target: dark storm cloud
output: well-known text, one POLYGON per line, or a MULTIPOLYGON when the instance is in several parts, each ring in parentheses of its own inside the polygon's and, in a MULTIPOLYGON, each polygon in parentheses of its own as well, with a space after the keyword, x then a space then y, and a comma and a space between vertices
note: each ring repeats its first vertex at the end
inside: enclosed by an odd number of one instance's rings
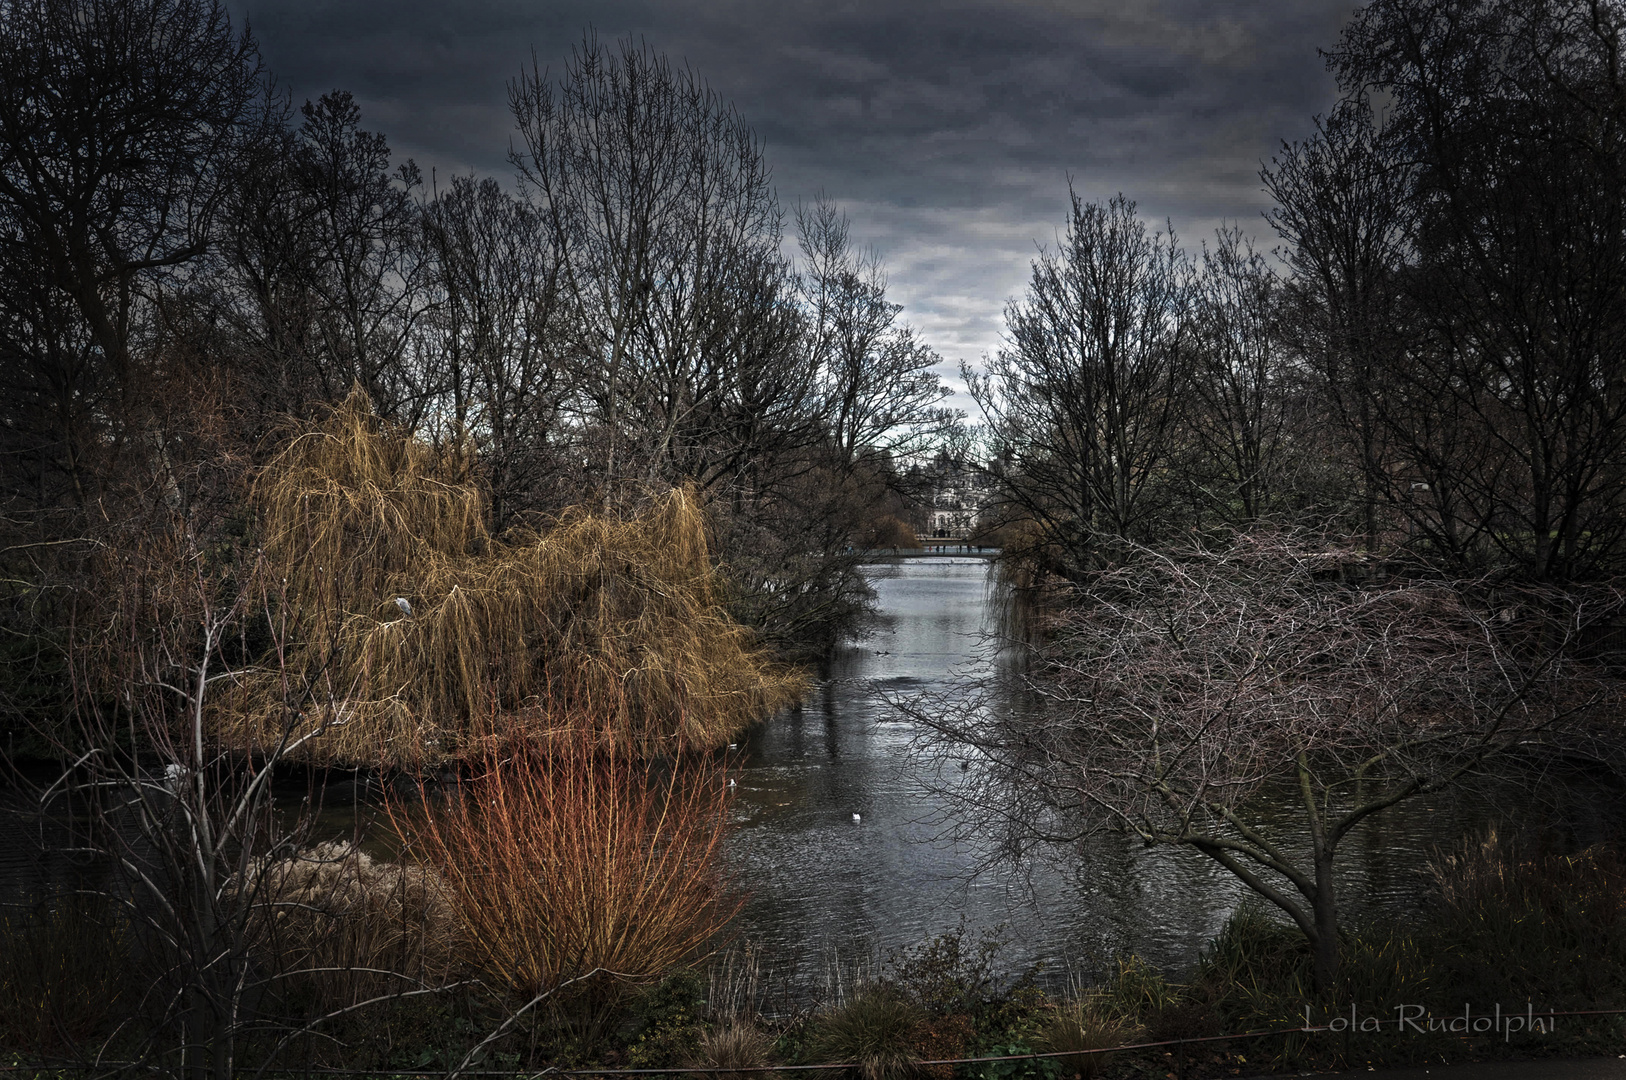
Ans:
POLYGON ((951 363, 997 348, 1002 305, 1024 287, 1036 243, 1050 242, 1063 219, 1068 174, 1088 199, 1128 193, 1151 220, 1169 219, 1192 247, 1225 218, 1261 232, 1258 169, 1283 139, 1303 138, 1334 92, 1315 49, 1334 44, 1350 0, 1244 0, 1147 3, 1140 0, 984 0, 963 3, 701 0, 674 2, 521 3, 503 0, 312 3, 301 0, 253 0, 246 9, 269 65, 300 101, 337 86, 355 92, 369 126, 386 133, 397 153, 441 172, 474 170, 508 177, 506 84, 531 58, 558 73, 589 23, 607 40, 632 34, 693 68, 738 109, 763 138, 781 198, 788 205, 823 190, 848 209, 856 237, 879 248, 889 268, 894 297, 951 363))

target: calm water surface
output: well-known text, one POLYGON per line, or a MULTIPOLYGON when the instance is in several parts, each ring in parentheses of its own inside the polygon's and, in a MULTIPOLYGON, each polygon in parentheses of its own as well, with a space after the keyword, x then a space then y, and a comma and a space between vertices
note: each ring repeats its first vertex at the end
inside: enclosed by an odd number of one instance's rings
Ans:
MULTIPOLYGON (((832 959, 913 944, 963 925, 973 933, 1003 927, 1010 968, 1040 961, 1053 978, 1090 973, 1119 952, 1133 950, 1161 966, 1187 968, 1243 898, 1244 891, 1229 875, 1195 852, 1145 848, 1115 836, 1101 837, 1059 859, 977 875, 978 852, 945 839, 934 819, 945 809, 913 772, 908 750, 912 732, 887 706, 888 694, 946 688, 954 670, 988 670, 982 642, 999 604, 983 559, 936 557, 868 568, 885 622, 878 633, 843 649, 804 705, 756 729, 738 747, 737 823, 729 851, 732 870, 750 894, 739 925, 744 938, 764 946, 766 955, 818 970, 832 959)), ((1413 916, 1426 896, 1426 859, 1437 846, 1509 814, 1509 794, 1485 788, 1452 800, 1417 801, 1372 820, 1341 847, 1343 903, 1354 915, 1413 916)), ((1621 819, 1620 799, 1591 790, 1556 812, 1560 830, 1585 843, 1621 819)))
MULTIPOLYGON (((738 926, 743 940, 760 945, 772 968, 803 983, 828 976, 833 960, 861 960, 965 926, 972 935, 997 930, 1010 942, 1000 957, 1010 971, 1041 961, 1050 980, 1094 973, 1120 952, 1134 951, 1166 969, 1187 969, 1245 895, 1234 879, 1194 852, 1147 848, 1107 835, 1053 859, 977 874, 978 852, 941 837, 942 803, 931 795, 908 751, 913 731, 887 705, 891 695, 947 688, 954 672, 988 670, 980 646, 997 615, 1000 594, 988 585, 988 563, 976 558, 928 557, 868 568, 884 619, 878 632, 842 650, 803 705, 750 732, 732 758, 738 784, 728 856, 732 872, 749 895, 738 926)), ((1626 816, 1619 791, 1572 780, 1536 789, 1554 792, 1550 800, 1488 784, 1452 799, 1416 800, 1369 821, 1341 848, 1341 901, 1354 916, 1415 917, 1427 895, 1426 859, 1433 850, 1491 822, 1552 832, 1574 847, 1618 831, 1626 816)), ((84 871, 51 825, 0 812, 0 902, 13 902, 44 884, 84 871)), ((368 828, 378 806, 371 796, 349 803, 336 795, 318 822, 318 839, 389 831, 368 828)), ((1298 819, 1284 812, 1277 838, 1291 845, 1298 819)))

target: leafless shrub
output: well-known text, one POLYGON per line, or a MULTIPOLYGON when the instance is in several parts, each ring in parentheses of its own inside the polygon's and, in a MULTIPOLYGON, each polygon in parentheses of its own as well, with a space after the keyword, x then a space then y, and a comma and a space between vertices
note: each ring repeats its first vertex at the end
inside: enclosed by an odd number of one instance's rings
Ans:
POLYGON ((134 995, 129 936, 117 910, 100 898, 68 895, 31 910, 0 913, 0 1045, 35 1053, 73 1051, 81 1042, 101 1035, 134 995))
POLYGON ((928 732, 921 745, 928 752, 964 757, 969 746, 983 765, 947 792, 984 827, 992 820, 1012 848, 1073 840, 1102 825, 1121 829, 1147 843, 1187 845, 1213 859, 1289 916, 1316 948, 1316 985, 1330 988, 1336 971, 1339 910, 1333 868, 1338 845, 1360 822, 1406 799, 1447 788, 1503 755, 1587 739, 1589 712, 1618 695, 1614 679, 1572 655, 1587 626, 1619 609, 1622 600, 1614 589, 1555 591, 1457 583, 1378 580, 1365 555, 1303 535, 1262 531, 1237 537, 1226 547, 1192 549, 1177 557, 1142 551, 1130 565, 1090 575, 1055 622, 1023 683, 1037 701, 1033 708, 996 708, 981 689, 906 703, 907 712, 928 732), (1309 858, 1299 857, 1259 824, 1260 802, 1284 792, 1302 808, 1311 841, 1309 858))
POLYGON ((395 822, 410 847, 442 877, 459 918, 470 959, 499 984, 526 998, 538 995, 596 970, 634 979, 655 975, 699 952, 734 915, 741 901, 727 889, 718 864, 729 796, 718 767, 707 758, 670 767, 597 742, 588 721, 543 744, 520 744, 501 758, 489 757, 458 799, 412 812, 395 807, 395 822))

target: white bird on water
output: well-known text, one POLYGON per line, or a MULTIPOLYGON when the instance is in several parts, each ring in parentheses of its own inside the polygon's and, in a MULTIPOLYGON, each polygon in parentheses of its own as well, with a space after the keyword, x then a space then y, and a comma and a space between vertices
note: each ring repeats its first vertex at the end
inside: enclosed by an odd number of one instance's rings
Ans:
POLYGON ((409 618, 413 616, 413 610, 407 598, 399 596, 394 599, 394 603, 399 608, 403 615, 409 618))
POLYGON ((853 812, 852 819, 854 823, 861 823, 861 814, 857 812, 853 812))

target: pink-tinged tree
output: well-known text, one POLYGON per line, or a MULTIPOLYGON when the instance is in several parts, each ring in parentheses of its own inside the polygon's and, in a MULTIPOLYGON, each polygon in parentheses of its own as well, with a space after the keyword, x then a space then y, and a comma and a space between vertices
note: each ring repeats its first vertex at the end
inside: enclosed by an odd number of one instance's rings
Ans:
POLYGON ((1595 738, 1592 719, 1618 691, 1600 661, 1576 659, 1600 622, 1619 612, 1622 596, 1613 589, 1561 592, 1433 582, 1386 582, 1365 556, 1292 534, 1243 535, 1224 548, 1194 548, 1177 557, 1145 553, 1127 566, 1086 576, 1018 680, 1030 693, 1026 707, 998 706, 988 682, 957 695, 907 703, 926 753, 978 762, 977 769, 941 771, 958 779, 946 793, 983 831, 994 821, 1007 851, 1074 842, 1096 828, 1118 828, 1151 845, 1185 845, 1214 860, 1291 919, 1313 948, 1315 985, 1326 992, 1337 978, 1340 907, 1334 868, 1340 845, 1361 822, 1410 798, 1445 790, 1509 757, 1595 738), (1264 828, 1266 805, 1277 815, 1284 795, 1299 806, 1309 844, 1283 844, 1280 831, 1264 828))

